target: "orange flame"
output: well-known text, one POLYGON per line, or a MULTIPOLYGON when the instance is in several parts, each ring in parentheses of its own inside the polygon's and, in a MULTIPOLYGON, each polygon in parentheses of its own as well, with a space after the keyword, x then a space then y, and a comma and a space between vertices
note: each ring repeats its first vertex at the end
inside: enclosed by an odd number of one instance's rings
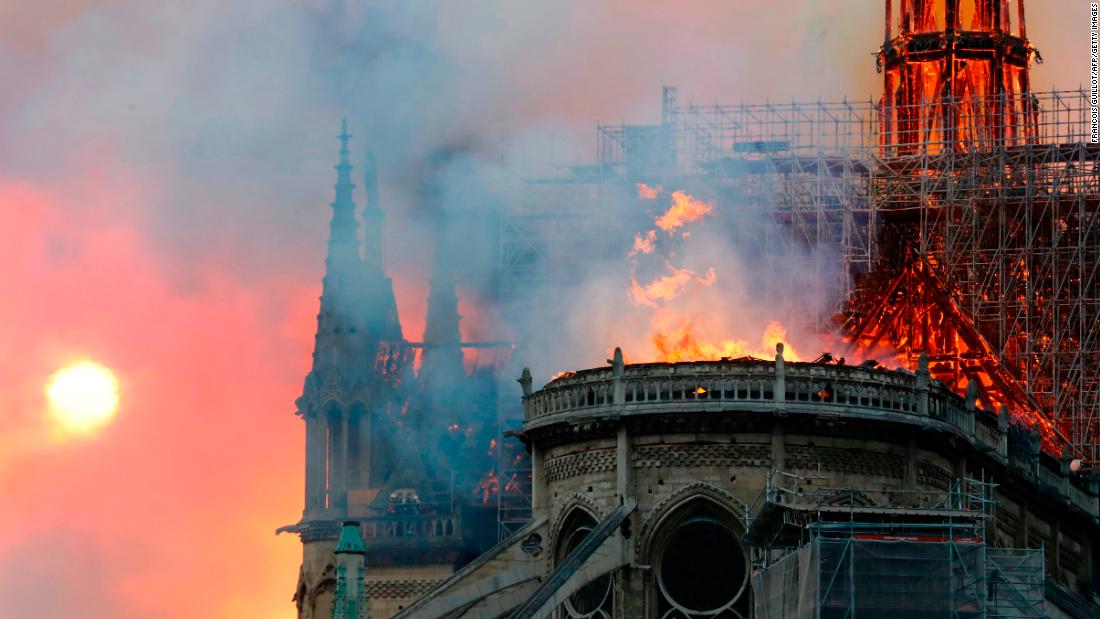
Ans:
POLYGON ((713 267, 709 268, 706 274, 698 276, 695 271, 685 268, 677 269, 670 264, 666 264, 669 274, 658 278, 643 286, 637 280, 632 273, 630 294, 632 301, 637 305, 658 308, 658 301, 666 302, 676 298, 686 287, 694 281, 704 286, 711 286, 716 280, 716 273, 713 267))
POLYGON ((655 200, 662 191, 661 185, 651 187, 643 183, 637 183, 636 187, 637 189, 637 194, 640 199, 647 200, 655 200))
POLYGON ((689 284, 696 274, 689 269, 675 269, 670 266, 670 274, 656 279, 644 286, 640 285, 635 278, 631 276, 631 296, 634 304, 657 308, 657 301, 668 301, 678 296, 681 290, 689 284))
MULTIPOLYGON (((758 344, 735 338, 704 338, 698 334, 698 326, 691 316, 702 317, 708 308, 699 306, 713 303, 685 293, 697 288, 711 286, 717 282, 717 270, 710 266, 703 275, 690 268, 678 268, 657 250, 657 229, 652 229, 636 236, 629 257, 652 254, 664 260, 667 273, 644 284, 638 281, 636 275, 637 262, 632 262, 629 297, 636 306, 655 309, 650 321, 651 327, 648 339, 653 348, 647 356, 666 362, 694 360, 713 360, 749 356, 769 358, 774 354, 775 344, 786 338, 786 327, 774 321, 767 325, 758 344), (688 313, 680 312, 684 304, 694 309, 688 313)), ((654 220, 657 227, 672 236, 677 235, 686 242, 690 233, 683 229, 687 224, 699 221, 714 212, 714 205, 699 199, 682 190, 671 191, 671 206, 654 220)), ((660 187, 654 188, 638 183, 639 198, 655 199, 661 191, 660 187)), ((797 360, 798 354, 788 348, 787 358, 797 360)), ((707 320, 706 331, 712 331, 716 327, 707 320)))
POLYGON ((662 215, 655 220, 656 225, 669 234, 689 223, 700 220, 714 210, 713 205, 698 199, 683 191, 678 190, 671 193, 673 202, 669 209, 662 215))
MULTIPOLYGON (((702 338, 696 331, 694 323, 691 319, 674 312, 659 312, 653 321, 657 331, 652 337, 652 341, 658 353, 658 360, 671 363, 680 361, 719 360, 726 358, 752 357, 767 359, 774 356, 776 344, 786 339, 786 329, 781 323, 774 321, 769 322, 757 345, 741 339, 728 339, 715 342, 702 338)), ((792 347, 785 345, 784 358, 789 361, 797 361, 800 357, 792 347)))
POLYGON ((500 481, 498 476, 495 472, 495 468, 491 468, 483 477, 473 491, 474 496, 480 495, 482 504, 488 504, 491 497, 496 495, 499 491, 500 487, 500 481))
POLYGON ((636 234, 632 250, 628 256, 634 256, 640 253, 645 254, 650 254, 655 250, 656 230, 649 230, 644 236, 640 234, 636 234))
POLYGON ((508 481, 503 488, 503 492, 507 494, 519 494, 522 490, 518 478, 518 473, 513 473, 508 481))
POLYGON ((1001 365, 997 352, 959 309, 952 295, 922 261, 916 260, 905 267, 901 275, 875 296, 853 299, 852 311, 877 303, 869 309, 862 309, 846 336, 852 357, 876 357, 880 362, 884 357, 911 371, 917 371, 920 354, 925 353, 931 361, 928 365, 929 375, 963 397, 972 381, 978 386, 977 406, 991 413, 1005 408, 1013 418, 1028 427, 1038 425, 1045 449, 1054 454, 1059 454, 1062 441, 1057 428, 1034 407, 1026 392, 1027 386, 1012 370, 1001 365), (918 330, 910 327, 915 324, 922 325, 918 330))

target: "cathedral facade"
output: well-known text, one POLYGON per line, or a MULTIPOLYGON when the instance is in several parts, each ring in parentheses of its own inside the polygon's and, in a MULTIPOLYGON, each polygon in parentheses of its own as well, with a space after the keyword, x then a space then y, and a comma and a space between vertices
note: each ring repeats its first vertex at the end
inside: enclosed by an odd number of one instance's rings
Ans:
POLYGON ((382 212, 373 157, 368 154, 364 172, 365 206, 357 210, 346 121, 342 128, 329 239, 312 366, 295 407, 305 426, 305 504, 301 520, 279 530, 298 534, 303 544, 303 559, 294 598, 300 619, 326 619, 347 616, 349 596, 363 599, 354 612, 375 617, 388 617, 444 580, 493 541, 495 509, 480 504, 469 491, 487 466, 462 454, 492 429, 486 423, 473 428, 473 420, 493 418, 478 406, 493 399, 489 381, 468 378, 463 365, 455 288, 448 271, 441 268, 434 273, 423 342, 410 342, 403 334, 391 281, 384 272, 382 253, 382 212))
POLYGON ((372 165, 368 156, 365 207, 357 214, 346 127, 342 133, 333 213, 312 368, 296 407, 305 427, 305 507, 300 522, 280 529, 300 535, 304 554, 294 598, 301 619, 514 617, 699 619, 876 616, 1095 617, 1100 611, 1098 483, 1043 448, 1040 430, 1011 422, 1008 413, 983 410, 976 382, 963 397, 933 377, 923 355, 915 373, 822 358, 810 363, 787 362, 779 345, 774 358, 627 365, 618 349, 607 366, 565 373, 538 389, 525 369, 511 398, 522 401, 523 425, 515 433, 531 458, 533 507, 531 522, 497 543, 496 510, 471 494, 487 464, 469 456, 486 436, 449 429, 473 419, 488 400, 463 365, 454 279, 437 253, 423 342, 412 342, 403 334, 391 283, 382 267, 382 214, 372 165))
POLYGON ((529 372, 522 376, 524 423, 520 436, 533 455, 535 516, 528 525, 396 615, 400 618, 485 617, 533 618, 772 619, 844 617, 1096 617, 1096 548, 1100 535, 1096 483, 1042 450, 1040 433, 978 408, 976 389, 963 398, 930 377, 926 358, 916 373, 840 362, 789 363, 779 345, 774 361, 751 359, 626 365, 618 351, 609 366, 568 373, 535 391, 529 372))

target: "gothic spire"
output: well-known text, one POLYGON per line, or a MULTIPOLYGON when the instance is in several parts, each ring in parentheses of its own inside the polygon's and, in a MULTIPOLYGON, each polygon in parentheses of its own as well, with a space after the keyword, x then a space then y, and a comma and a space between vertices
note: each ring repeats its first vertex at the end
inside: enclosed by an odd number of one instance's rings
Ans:
POLYGON ((445 391, 449 387, 457 384, 465 377, 459 325, 461 318, 458 311, 458 301, 453 273, 442 232, 437 239, 423 339, 424 348, 421 370, 422 382, 433 388, 445 391))
POLYGON ((337 174, 334 199, 331 204, 332 214, 322 290, 321 303, 314 354, 314 365, 329 366, 340 365, 350 353, 349 336, 357 332, 358 325, 358 274, 360 269, 358 229, 351 177, 348 143, 350 138, 345 119, 341 124, 339 162, 335 167, 337 174))
POLYGON ((341 125, 339 157, 329 237, 313 356, 313 366, 305 381, 302 395, 297 401, 298 412, 306 421, 307 444, 306 449, 306 515, 315 516, 331 509, 346 510, 348 468, 358 453, 346 430, 347 410, 341 408, 363 398, 359 388, 363 374, 370 371, 370 366, 361 362, 362 345, 359 282, 360 263, 357 225, 348 145, 349 137, 346 120, 341 125), (326 401, 338 400, 336 408, 325 409, 326 401))
POLYGON ((367 619, 367 599, 365 593, 365 546, 359 531, 359 524, 355 521, 348 521, 343 523, 340 537, 335 550, 337 566, 337 580, 331 616, 335 619, 367 619))
POLYGON ((366 200, 362 213, 364 228, 363 255, 361 263, 362 284, 364 293, 362 308, 367 330, 373 342, 402 342, 403 338, 391 280, 386 275, 383 262, 383 230, 384 214, 381 207, 379 196, 376 166, 373 152, 367 152, 363 175, 366 200))
POLYGON ((349 160, 348 144, 351 137, 347 130, 347 123, 345 118, 341 125, 339 162, 335 167, 337 174, 337 181, 334 186, 335 198, 331 205, 333 211, 326 263, 326 286, 337 283, 329 279, 342 280, 344 286, 348 285, 347 279, 352 273, 359 257, 358 234, 358 224, 355 214, 356 208, 353 195, 354 185, 351 180, 352 167, 349 160))

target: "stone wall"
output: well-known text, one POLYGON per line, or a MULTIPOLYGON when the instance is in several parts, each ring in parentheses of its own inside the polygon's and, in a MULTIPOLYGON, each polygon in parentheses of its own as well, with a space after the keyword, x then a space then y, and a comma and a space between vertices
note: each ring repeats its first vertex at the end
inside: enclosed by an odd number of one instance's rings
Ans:
MULTIPOLYGON (((378 619, 388 618, 435 588, 453 573, 453 565, 372 566, 367 568, 366 588, 369 616, 378 619)), ((335 540, 320 540, 303 544, 303 560, 295 596, 295 601, 299 609, 299 619, 331 619, 333 598, 336 583, 335 560, 335 540)))
MULTIPOLYGON (((512 570, 505 558, 522 565, 525 586, 544 591, 537 604, 556 604, 575 589, 611 569, 613 617, 653 617, 665 614, 668 600, 657 584, 663 549, 669 547, 671 533, 685 522, 719 522, 736 541, 746 532, 746 514, 771 479, 786 478, 825 505, 907 509, 911 518, 962 504, 954 489, 961 476, 993 482, 1001 509, 986 530, 988 543, 1008 547, 1045 547, 1048 575, 1075 591, 1087 589, 1100 510, 1094 492, 1059 471, 1049 456, 1038 457, 1034 439, 1008 436, 1004 417, 991 417, 924 376, 831 365, 737 362, 623 366, 618 358, 612 367, 578 372, 525 397, 525 423, 522 436, 532 451, 534 508, 538 551, 521 557, 517 538, 427 595, 401 617, 435 617, 432 610, 461 601, 470 608, 506 608, 501 599, 519 580, 504 588, 502 579, 512 570), (586 530, 601 530, 597 539, 604 563, 593 563, 574 553, 574 567, 562 562, 565 541, 586 530)), ((812 517, 811 512, 789 512, 796 520, 812 517)))
MULTIPOLYGON (((903 496, 906 491, 947 493, 967 463, 964 455, 927 445, 780 432, 776 434, 669 434, 629 436, 630 491, 638 502, 637 512, 631 517, 637 563, 644 566, 655 557, 645 555, 645 541, 653 532, 658 517, 674 502, 687 499, 694 493, 704 493, 725 505, 733 513, 744 514, 744 507, 758 495, 779 455, 787 472, 828 477, 832 484, 903 496)), ((609 439, 599 438, 588 441, 581 440, 547 450, 544 471, 547 496, 545 507, 551 526, 548 548, 556 548, 564 532, 559 527, 573 509, 583 509, 599 520, 618 504, 616 449, 609 439)), ((989 538, 992 545, 1044 547, 1052 564, 1052 525, 1035 514, 1028 514, 1026 538, 1017 531, 1021 525, 1020 506, 1007 498, 989 538)), ((646 601, 653 601, 655 584, 647 570, 625 570, 616 575, 615 596, 623 617, 645 616, 646 601)), ((1087 542, 1061 534, 1057 573, 1051 573, 1075 590, 1082 584, 1087 542)), ((975 477, 982 471, 966 471, 975 477)))

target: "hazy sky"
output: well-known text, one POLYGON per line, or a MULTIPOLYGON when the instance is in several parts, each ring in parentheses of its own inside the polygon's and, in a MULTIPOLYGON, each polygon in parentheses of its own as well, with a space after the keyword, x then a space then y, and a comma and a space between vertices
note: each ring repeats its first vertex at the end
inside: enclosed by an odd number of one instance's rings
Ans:
MULTIPOLYGON (((275 527, 296 521, 302 510, 303 429, 292 408, 309 364, 329 209, 339 118, 349 117, 359 166, 365 141, 378 152, 390 235, 387 257, 408 325, 421 324, 427 261, 415 236, 434 215, 415 202, 424 155, 454 148, 490 156, 501 147, 538 158, 574 157, 591 152, 596 121, 656 120, 661 85, 678 85, 682 102, 865 99, 878 95, 873 53, 881 36, 881 0, 643 2, 623 0, 312 2, 193 0, 186 2, 5 0, 0 9, 0 257, 0 450, 0 607, 5 617, 160 618, 289 618, 301 547, 295 537, 272 535, 275 527), (50 437, 42 386, 52 371, 78 357, 94 359, 115 369, 123 381, 122 406, 116 422, 90 438, 59 441, 50 437)), ((1032 74, 1037 88, 1076 88, 1087 79, 1087 1, 1047 0, 1029 3, 1029 33, 1047 61, 1032 74)))

